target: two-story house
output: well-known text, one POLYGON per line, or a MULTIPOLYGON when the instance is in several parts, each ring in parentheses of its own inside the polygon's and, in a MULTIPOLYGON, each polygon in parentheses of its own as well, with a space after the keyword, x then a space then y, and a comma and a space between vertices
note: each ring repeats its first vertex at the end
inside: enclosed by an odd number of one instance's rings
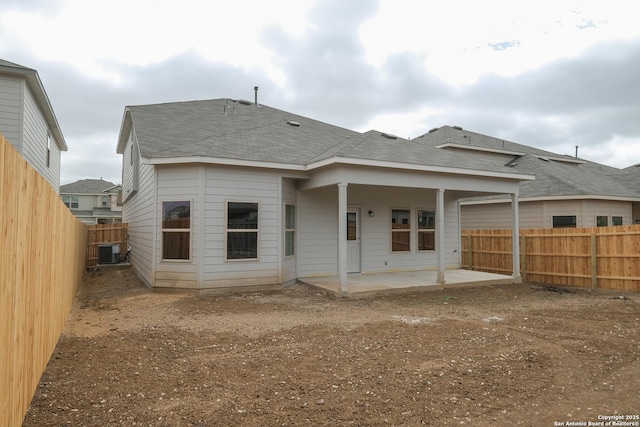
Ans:
POLYGON ((52 107, 37 71, 8 61, 0 59, 0 131, 9 142, 22 156, 25 160, 49 182, 56 192, 59 192, 60 182, 60 175, 61 151, 67 151, 67 146, 52 107))
POLYGON ((109 224, 122 222, 122 208, 118 201, 118 196, 121 186, 101 179, 85 179, 60 186, 60 196, 64 203, 79 220, 87 224, 109 224))

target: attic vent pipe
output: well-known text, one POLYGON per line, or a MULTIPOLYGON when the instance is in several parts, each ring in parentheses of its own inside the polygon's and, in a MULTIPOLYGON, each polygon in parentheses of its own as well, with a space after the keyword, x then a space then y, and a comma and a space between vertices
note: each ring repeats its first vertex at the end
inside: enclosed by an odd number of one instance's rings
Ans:
POLYGON ((259 87, 258 86, 254 86, 255 96, 255 105, 258 106, 258 91, 259 87))

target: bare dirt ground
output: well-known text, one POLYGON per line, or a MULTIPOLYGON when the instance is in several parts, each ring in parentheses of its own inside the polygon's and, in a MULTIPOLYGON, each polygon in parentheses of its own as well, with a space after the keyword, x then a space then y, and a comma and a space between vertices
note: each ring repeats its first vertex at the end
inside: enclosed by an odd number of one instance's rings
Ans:
POLYGON ((24 426, 96 426, 111 425, 144 426, 317 426, 520 425, 531 426, 578 425, 603 421, 602 417, 618 415, 631 424, 640 412, 640 294, 607 291, 573 290, 530 285, 510 285, 372 296, 364 298, 340 298, 300 285, 276 292, 252 293, 223 296, 152 292, 143 286, 130 269, 104 269, 89 273, 25 418, 24 426))

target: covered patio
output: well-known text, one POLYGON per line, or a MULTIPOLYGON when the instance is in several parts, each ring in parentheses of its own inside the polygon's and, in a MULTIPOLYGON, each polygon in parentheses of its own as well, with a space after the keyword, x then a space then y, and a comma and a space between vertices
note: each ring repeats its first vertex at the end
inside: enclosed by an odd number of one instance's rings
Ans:
POLYGON ((332 292, 338 296, 365 296, 393 292, 411 292, 419 290, 445 289, 454 287, 479 286, 503 284, 522 283, 522 279, 518 277, 461 269, 446 270, 446 283, 439 282, 437 270, 428 270, 397 272, 369 273, 356 273, 348 274, 346 290, 341 291, 341 276, 332 276, 300 278, 299 281, 307 285, 332 292))

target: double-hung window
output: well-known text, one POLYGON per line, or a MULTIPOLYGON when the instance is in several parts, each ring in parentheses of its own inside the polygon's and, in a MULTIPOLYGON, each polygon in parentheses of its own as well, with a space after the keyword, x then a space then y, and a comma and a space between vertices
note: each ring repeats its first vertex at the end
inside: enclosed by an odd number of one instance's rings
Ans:
POLYGON ((191 232, 191 201, 167 201, 162 203, 162 260, 190 260, 191 232))
POLYGON ((295 206, 291 205, 285 205, 285 256, 293 256, 295 253, 295 206))
POLYGON ((258 259, 258 254, 259 213, 259 203, 233 202, 227 202, 226 255, 226 260, 235 260, 258 259))
POLYGON ((77 209, 79 206, 79 196, 75 196, 63 195, 61 197, 63 202, 68 208, 73 209, 77 209))
POLYGON ((417 210, 417 233, 418 251, 428 251, 435 250, 435 210, 417 210))
POLYGON ((392 209, 391 214, 391 248, 392 252, 410 252, 410 210, 406 209, 392 209))

